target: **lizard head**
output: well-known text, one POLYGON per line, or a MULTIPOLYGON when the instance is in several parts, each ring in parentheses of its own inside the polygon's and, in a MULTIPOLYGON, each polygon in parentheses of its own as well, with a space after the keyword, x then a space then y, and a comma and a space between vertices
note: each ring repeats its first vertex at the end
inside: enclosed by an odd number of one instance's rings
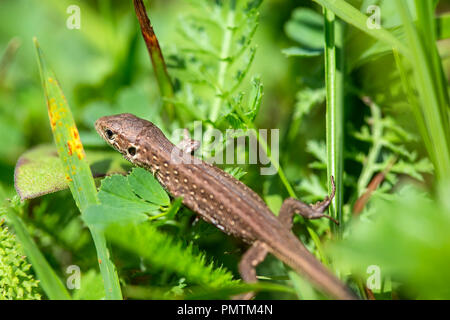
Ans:
POLYGON ((96 130, 99 134, 107 143, 120 152, 130 161, 137 156, 138 147, 138 143, 137 139, 144 128, 148 128, 149 125, 153 125, 150 122, 128 113, 121 114, 101 117, 95 123, 96 130))

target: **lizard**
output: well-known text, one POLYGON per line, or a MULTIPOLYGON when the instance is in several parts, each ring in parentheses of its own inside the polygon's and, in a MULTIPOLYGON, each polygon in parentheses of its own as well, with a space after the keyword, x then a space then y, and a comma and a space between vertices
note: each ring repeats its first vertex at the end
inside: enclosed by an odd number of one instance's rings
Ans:
MULTIPOLYGON (((331 203, 335 192, 335 185, 332 177, 332 193, 322 201, 310 206, 294 198, 288 198, 283 202, 278 217, 274 215, 259 195, 242 182, 219 168, 198 158, 191 154, 191 146, 184 150, 170 142, 159 128, 151 122, 137 117, 129 113, 100 117, 95 123, 96 130, 107 143, 122 154, 130 162, 151 172, 165 189, 174 197, 182 197, 183 204, 196 213, 204 220, 212 224, 227 234, 241 239, 250 245, 249 249, 244 253, 238 266, 239 273, 244 281, 250 283, 257 283, 256 268, 264 259, 269 252, 305 277, 318 289, 330 297, 338 299, 357 299, 352 291, 311 254, 302 243, 291 231, 293 215, 299 214, 308 219, 328 218, 336 222, 333 218, 323 213, 331 203)), ((250 292, 239 297, 243 299, 251 299, 254 294, 250 292)))

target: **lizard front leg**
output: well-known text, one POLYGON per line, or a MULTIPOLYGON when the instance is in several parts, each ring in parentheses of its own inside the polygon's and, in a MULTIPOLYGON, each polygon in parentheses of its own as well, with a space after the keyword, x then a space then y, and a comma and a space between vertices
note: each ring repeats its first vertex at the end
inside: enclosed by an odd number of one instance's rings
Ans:
POLYGON ((194 140, 190 138, 189 132, 186 128, 183 131, 183 140, 178 143, 177 147, 187 154, 191 154, 198 149, 199 149, 200 145, 200 141, 194 140))
POLYGON ((330 196, 326 196, 324 200, 317 203, 313 205, 306 204, 301 201, 294 198, 289 198, 284 201, 279 212, 278 216, 281 222, 285 225, 290 229, 292 226, 292 218, 294 214, 299 214, 305 218, 310 219, 318 219, 324 217, 329 219, 335 223, 339 225, 339 222, 330 216, 322 213, 327 209, 335 195, 335 184, 334 179, 331 175, 331 180, 332 190, 330 196))

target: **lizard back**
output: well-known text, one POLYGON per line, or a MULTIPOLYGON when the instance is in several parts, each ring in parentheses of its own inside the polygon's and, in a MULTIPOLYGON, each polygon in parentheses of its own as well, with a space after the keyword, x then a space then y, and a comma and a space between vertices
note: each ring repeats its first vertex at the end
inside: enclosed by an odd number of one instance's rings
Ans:
POLYGON ((240 238, 249 243, 259 241, 263 243, 267 250, 286 263, 298 272, 304 274, 319 287, 335 296, 348 299, 354 298, 344 285, 319 262, 315 258, 294 235, 288 228, 281 223, 257 194, 241 182, 222 170, 209 164, 182 151, 169 141, 160 129, 150 122, 130 114, 121 114, 99 118, 95 125, 98 132, 109 144, 122 153, 125 158, 137 166, 143 167, 152 172, 164 188, 175 197, 183 197, 183 204, 200 215, 202 219, 214 225, 226 233, 240 238))

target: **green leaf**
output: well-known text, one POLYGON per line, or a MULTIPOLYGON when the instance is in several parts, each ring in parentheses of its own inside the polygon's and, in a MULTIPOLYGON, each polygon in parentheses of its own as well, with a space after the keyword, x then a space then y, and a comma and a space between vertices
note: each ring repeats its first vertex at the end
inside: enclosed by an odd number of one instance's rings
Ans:
POLYGON ((23 248, 26 255, 36 273, 37 277, 40 281, 40 285, 48 297, 55 300, 67 300, 71 299, 70 295, 62 282, 58 277, 45 258, 37 246, 22 220, 16 212, 15 208, 11 207, 6 207, 6 217, 9 224, 13 226, 16 235, 23 248))
POLYGON ((436 22, 437 32, 437 38, 440 40, 450 38, 450 15, 449 13, 445 13, 437 18, 436 22))
POLYGON ((168 195, 155 178, 151 173, 141 168, 134 168, 132 172, 128 177, 128 181, 132 189, 137 195, 146 200, 153 203, 163 206, 167 206, 171 203, 168 195))
POLYGON ((103 179, 98 194, 101 204, 88 207, 84 216, 84 221, 89 225, 94 225, 103 230, 109 226, 118 223, 123 224, 138 223, 149 219, 148 214, 152 215, 156 218, 163 214, 173 217, 181 205, 182 199, 177 199, 171 207, 166 213, 161 213, 160 207, 170 205, 170 200, 167 194, 151 173, 141 168, 134 168, 131 174, 127 176, 115 175, 103 179))
POLYGON ((318 160, 322 163, 326 163, 327 161, 327 151, 326 147, 327 147, 324 141, 320 141, 310 140, 307 143, 306 151, 311 154, 318 160))
POLYGON ((311 57, 318 56, 323 54, 323 49, 313 49, 298 47, 292 47, 284 49, 282 51, 283 55, 284 54, 288 57, 294 57, 292 56, 299 57, 311 57))
MULTIPOLYGON (((55 147, 51 145, 40 145, 22 154, 17 163, 15 169, 15 188, 21 199, 22 200, 32 199, 47 194, 59 191, 68 188, 68 180, 66 177, 65 171, 55 147)), ((89 164, 94 177, 104 176, 113 173, 126 173, 125 168, 130 165, 116 152, 91 151, 86 154, 86 159, 89 164)))
POLYGON ((248 174, 240 167, 228 167, 223 170, 228 173, 234 177, 235 178, 239 180, 245 175, 248 174))
POLYGON ((312 49, 320 49, 323 53, 324 43, 323 41, 324 37, 324 29, 323 16, 312 9, 306 8, 298 8, 293 11, 291 19, 285 24, 285 31, 288 37, 305 47, 312 49))
POLYGON ((68 187, 68 182, 65 176, 64 170, 55 148, 49 145, 41 145, 26 152, 18 159, 15 169, 15 187, 18 194, 22 200, 35 198, 42 195, 62 190, 68 187))
POLYGON ((252 87, 251 97, 252 97, 250 105, 246 115, 250 121, 254 121, 254 120, 258 113, 260 109, 261 104, 263 95, 263 85, 259 76, 254 76, 251 81, 253 88, 252 87))
POLYGON ((398 283, 398 291, 403 292, 403 297, 407 299, 450 299, 450 289, 448 285, 450 278, 449 274, 443 270, 447 270, 450 263, 450 239, 447 234, 450 227, 450 211, 445 207, 440 205, 438 201, 434 201, 421 191, 410 186, 406 186, 394 195, 378 195, 374 193, 370 202, 370 210, 363 211, 361 220, 350 226, 349 237, 330 248, 335 262, 343 271, 352 270, 367 279, 369 266, 375 266, 379 268, 381 277, 391 278, 393 282, 398 283))
POLYGON ((152 265, 153 268, 173 272, 186 278, 190 282, 201 284, 208 287, 212 287, 216 288, 235 283, 232 279, 232 274, 222 268, 216 268, 211 264, 206 262, 204 255, 194 253, 191 246, 186 247, 166 234, 159 231, 150 223, 142 223, 138 225, 134 224, 130 225, 114 225, 107 229, 107 236, 110 241, 142 258, 152 265))
POLYGON ((411 105, 428 152, 429 156, 435 167, 435 173, 438 181, 441 183, 450 176, 450 145, 449 141, 450 131, 450 125, 448 115, 448 108, 450 99, 448 93, 448 82, 444 75, 442 63, 437 50, 434 26, 434 10, 431 2, 427 1, 414 1, 415 7, 417 14, 417 21, 415 21, 410 12, 405 7, 403 2, 396 2, 397 8, 403 22, 412 58, 410 60, 413 72, 413 77, 409 77, 407 81, 414 78, 420 104, 411 104, 411 105))
MULTIPOLYGON (((70 108, 62 90, 53 71, 48 68, 42 52, 36 38, 34 38, 34 42, 36 50, 41 78, 47 105, 47 109, 57 151, 63 166, 66 178, 73 197, 78 208, 83 216, 88 207, 99 203, 95 183, 85 156, 84 148, 80 139, 79 133, 70 108)), ((99 264, 104 283, 106 298, 111 299, 121 299, 122 297, 118 276, 114 266, 109 258, 109 254, 103 234, 88 224, 97 252, 99 264)))
POLYGON ((126 207, 116 207, 100 204, 102 205, 93 205, 88 207, 84 216, 83 219, 88 225, 95 225, 101 230, 110 225, 116 223, 121 223, 125 224, 134 223, 138 223, 143 221, 148 220, 148 216, 141 211, 132 210, 126 207))
POLYGON ((319 105, 325 101, 326 93, 325 88, 314 89, 306 87, 297 92, 296 97, 296 103, 291 126, 289 127, 288 136, 290 143, 294 143, 300 131, 301 126, 305 116, 311 112, 312 108, 319 105))
POLYGON ((303 201, 311 202, 311 203, 315 201, 321 200, 327 192, 319 180, 319 178, 315 175, 310 175, 312 176, 305 177, 301 182, 298 187, 298 189, 302 192, 307 194, 306 196, 302 196, 303 201))
POLYGON ((182 205, 183 198, 180 197, 175 199, 169 208, 166 212, 166 215, 168 219, 173 219, 181 207, 182 205))
POLYGON ((22 249, 15 236, 10 232, 8 228, 4 226, 4 219, 0 219, 0 300, 41 300, 41 295, 39 292, 39 281, 36 280, 30 269, 31 265, 27 261, 22 249))
POLYGON ((268 194, 264 196, 264 199, 267 205, 272 212, 276 215, 278 215, 283 202, 283 200, 281 196, 277 194, 268 194))
POLYGON ((128 181, 127 177, 119 175, 113 175, 102 180, 101 188, 98 195, 102 205, 106 205, 112 207, 122 208, 125 210, 129 211, 150 212, 158 209, 160 205, 151 204, 136 196, 128 181))
POLYGON ((81 273, 81 280, 80 278, 81 284, 80 289, 75 290, 73 296, 74 300, 101 300, 104 296, 104 291, 103 287, 102 278, 100 274, 94 270, 92 268, 86 272, 81 273))
POLYGON ((296 293, 299 299, 306 300, 317 300, 318 296, 314 289, 308 282, 303 279, 296 273, 292 271, 288 271, 288 275, 292 283, 296 293))

